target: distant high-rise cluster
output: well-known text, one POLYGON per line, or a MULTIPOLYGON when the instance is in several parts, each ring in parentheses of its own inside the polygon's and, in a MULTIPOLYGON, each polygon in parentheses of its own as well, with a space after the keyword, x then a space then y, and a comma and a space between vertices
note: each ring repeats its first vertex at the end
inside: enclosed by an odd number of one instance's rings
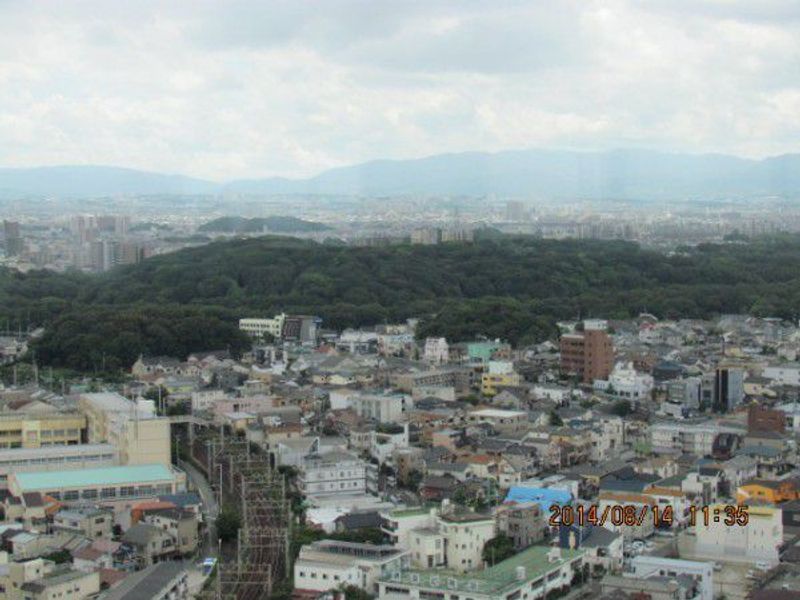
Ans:
POLYGON ((3 224, 5 253, 7 257, 18 256, 23 253, 24 245, 20 230, 20 222, 4 220, 3 224))
POLYGON ((113 215, 87 216, 81 215, 72 218, 71 229, 75 239, 74 263, 76 267, 89 269, 100 272, 109 270, 117 265, 126 264, 135 264, 140 262, 149 255, 149 250, 144 244, 126 239, 130 226, 130 217, 123 215, 113 215))

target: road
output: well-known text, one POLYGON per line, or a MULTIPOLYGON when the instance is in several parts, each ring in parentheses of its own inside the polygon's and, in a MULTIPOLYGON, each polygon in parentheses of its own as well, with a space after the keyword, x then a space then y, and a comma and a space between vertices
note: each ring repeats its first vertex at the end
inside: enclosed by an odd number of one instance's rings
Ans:
POLYGON ((202 554, 203 557, 216 556, 217 550, 216 518, 219 513, 219 508, 213 491, 203 473, 190 463, 183 461, 179 461, 179 467, 185 471, 188 477, 199 494, 203 505, 203 515, 207 533, 202 554))

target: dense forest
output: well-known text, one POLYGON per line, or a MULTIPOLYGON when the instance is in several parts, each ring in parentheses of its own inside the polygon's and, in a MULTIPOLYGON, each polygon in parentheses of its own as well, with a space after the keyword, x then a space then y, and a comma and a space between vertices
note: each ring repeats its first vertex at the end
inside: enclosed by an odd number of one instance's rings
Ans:
POLYGON ((39 363, 90 371, 127 368, 139 353, 185 356, 190 351, 228 347, 236 353, 248 345, 236 328, 238 316, 269 316, 280 311, 319 314, 328 328, 369 325, 421 317, 421 335, 440 334, 452 340, 465 340, 481 334, 526 344, 554 336, 556 320, 578 316, 621 318, 647 311, 663 317, 708 317, 722 313, 749 312, 758 315, 797 318, 800 305, 800 237, 785 236, 742 243, 708 244, 665 255, 631 243, 611 241, 555 241, 524 237, 509 237, 466 244, 364 248, 327 245, 278 236, 218 242, 154 258, 98 276, 75 273, 34 272, 23 274, 0 270, 0 317, 12 328, 29 323, 46 326, 46 332, 34 346, 39 363))

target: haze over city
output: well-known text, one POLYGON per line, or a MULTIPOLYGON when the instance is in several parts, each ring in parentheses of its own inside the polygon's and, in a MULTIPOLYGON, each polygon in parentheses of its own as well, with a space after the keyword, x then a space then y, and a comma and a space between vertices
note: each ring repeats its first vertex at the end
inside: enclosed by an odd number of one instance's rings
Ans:
POLYGON ((249 0, 128 2, 0 0, 0 600, 800 600, 800 3, 787 0, 561 0, 553 1, 249 0))
POLYGON ((80 1, 60 5, 4 0, 0 8, 0 164, 4 167, 87 164, 114 165, 216 180, 275 176, 308 177, 329 168, 378 159, 407 159, 448 152, 541 148, 601 150, 631 148, 698 153, 717 152, 756 159, 796 151, 800 122, 800 89, 796 69, 800 43, 800 11, 793 1, 568 1, 553 3, 517 2, 268 2, 116 3, 80 1))

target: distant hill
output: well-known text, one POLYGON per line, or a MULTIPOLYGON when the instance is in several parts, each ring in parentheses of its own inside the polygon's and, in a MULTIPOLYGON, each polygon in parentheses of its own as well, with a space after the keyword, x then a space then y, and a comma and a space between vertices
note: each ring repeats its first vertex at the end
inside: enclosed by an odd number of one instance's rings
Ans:
POLYGON ((103 166, 57 166, 33 168, 0 168, 0 189, 6 194, 35 195, 77 197, 122 194, 140 195, 161 194, 201 194, 212 193, 218 188, 218 184, 180 175, 171 175, 141 171, 133 169, 103 166))
POLYGON ((543 150, 522 150, 492 153, 472 152, 438 155, 412 160, 381 160, 329 170, 308 179, 273 178, 240 180, 218 183, 176 175, 167 175, 113 167, 87 166, 44 167, 33 169, 0 169, 0 194, 91 196, 118 194, 196 194, 201 193, 373 195, 420 194, 482 195, 491 193, 549 198, 600 199, 662 199, 770 196, 800 197, 800 154, 790 154, 759 160, 753 160, 718 154, 686 154, 636 150, 589 152, 543 150))
POLYGON ((264 218, 247 218, 235 216, 227 216, 215 219, 200 226, 198 231, 209 232, 240 233, 257 233, 265 231, 275 233, 292 233, 325 231, 332 229, 323 224, 288 216, 271 216, 264 218))
POLYGON ((230 182, 225 187, 227 191, 271 194, 294 193, 385 195, 413 193, 481 195, 490 193, 537 196, 548 198, 587 198, 650 199, 764 195, 800 196, 800 155, 787 155, 761 160, 751 160, 716 154, 699 155, 666 153, 642 150, 623 150, 604 152, 585 152, 538 150, 522 150, 493 153, 473 152, 437 155, 413 160, 382 160, 330 170, 306 180, 267 179, 230 182))

